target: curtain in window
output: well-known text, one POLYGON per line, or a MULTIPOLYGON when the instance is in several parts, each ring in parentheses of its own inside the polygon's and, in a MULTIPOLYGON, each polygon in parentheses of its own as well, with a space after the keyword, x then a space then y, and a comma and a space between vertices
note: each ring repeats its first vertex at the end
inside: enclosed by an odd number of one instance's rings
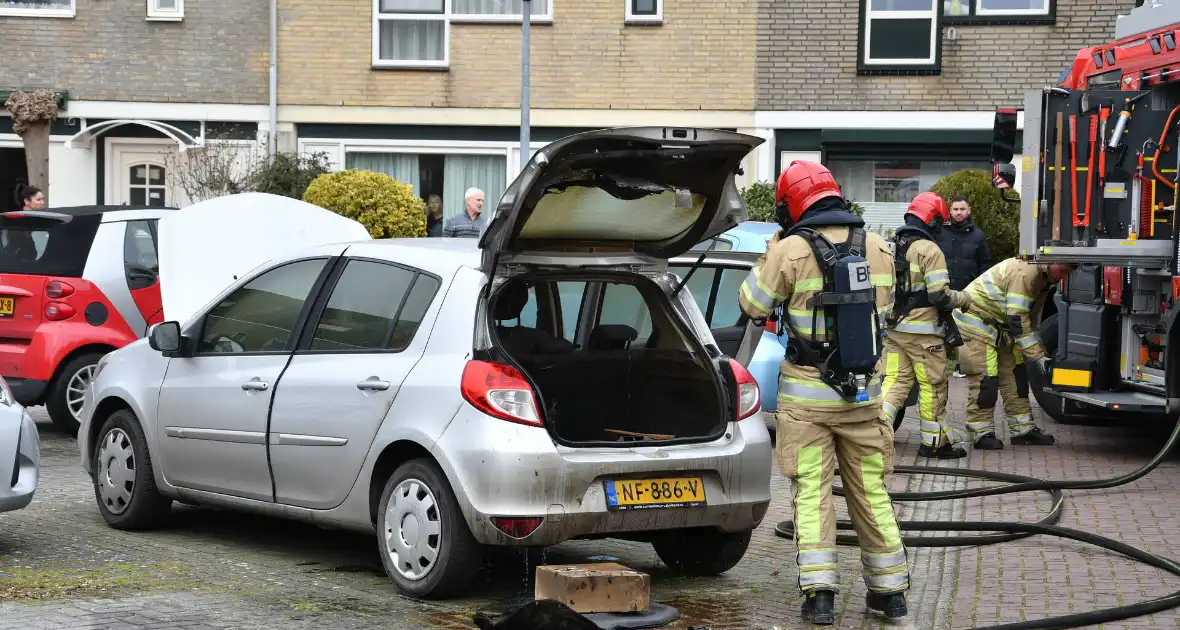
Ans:
POLYGON ((444 163, 443 190, 444 218, 449 218, 463 213, 465 203, 464 194, 469 187, 476 187, 483 191, 485 196, 483 209, 484 215, 488 217, 506 189, 506 157, 502 155, 446 155, 444 163))
POLYGON ((416 20, 390 19, 381 19, 379 23, 379 59, 389 61, 442 61, 445 57, 445 21, 438 19, 416 20))
POLYGON ((413 185, 413 191, 416 196, 421 196, 419 163, 417 154, 351 152, 346 155, 346 169, 368 170, 386 174, 403 183, 413 185))
MULTIPOLYGON (((452 7, 452 13, 458 15, 522 15, 522 0, 453 0, 452 7)), ((531 15, 545 15, 548 10, 548 0, 531 0, 531 15)))

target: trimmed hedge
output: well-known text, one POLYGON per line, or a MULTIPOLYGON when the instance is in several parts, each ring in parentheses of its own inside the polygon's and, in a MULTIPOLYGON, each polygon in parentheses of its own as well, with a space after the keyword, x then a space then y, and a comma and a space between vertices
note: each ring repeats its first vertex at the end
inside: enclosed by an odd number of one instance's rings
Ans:
POLYGON ((367 229, 373 238, 426 237, 425 202, 414 194, 412 185, 402 183, 385 174, 366 170, 345 170, 318 176, 311 182, 303 196, 303 200, 359 222, 367 229))

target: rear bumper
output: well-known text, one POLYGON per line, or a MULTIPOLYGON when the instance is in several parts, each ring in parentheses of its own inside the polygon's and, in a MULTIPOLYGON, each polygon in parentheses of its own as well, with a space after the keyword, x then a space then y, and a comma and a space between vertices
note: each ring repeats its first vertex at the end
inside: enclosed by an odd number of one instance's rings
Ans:
POLYGON ((602 448, 573 449, 556 447, 546 429, 512 424, 486 416, 465 405, 432 450, 446 473, 474 538, 483 544, 514 546, 549 546, 577 537, 619 537, 706 526, 726 532, 744 532, 758 527, 770 500, 772 449, 763 418, 756 415, 733 425, 726 435, 711 443, 668 447, 602 448), (702 479, 707 506, 620 511, 607 509, 603 480, 608 477, 666 477, 694 476, 702 479), (529 535, 518 539, 502 533, 491 520, 495 517, 541 517, 543 523, 529 535))
POLYGON ((49 385, 49 380, 44 380, 13 378, 5 377, 16 401, 23 406, 36 406, 42 404, 44 397, 49 385))

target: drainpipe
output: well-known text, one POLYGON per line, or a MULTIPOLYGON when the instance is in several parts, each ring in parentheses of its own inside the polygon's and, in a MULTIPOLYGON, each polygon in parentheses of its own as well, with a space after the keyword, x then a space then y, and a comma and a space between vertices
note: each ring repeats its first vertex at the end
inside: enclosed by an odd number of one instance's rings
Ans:
POLYGON ((270 13, 269 24, 270 47, 269 60, 269 121, 268 144, 268 157, 271 164, 274 160, 277 146, 277 0, 269 0, 269 9, 270 13))

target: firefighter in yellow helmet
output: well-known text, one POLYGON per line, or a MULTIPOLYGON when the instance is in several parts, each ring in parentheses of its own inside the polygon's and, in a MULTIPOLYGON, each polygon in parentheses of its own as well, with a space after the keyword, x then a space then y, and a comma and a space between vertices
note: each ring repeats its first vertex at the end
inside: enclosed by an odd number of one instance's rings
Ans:
POLYGON ((919 390, 918 400, 921 444, 918 456, 951 459, 966 457, 966 451, 951 444, 951 428, 946 415, 949 384, 949 349, 963 344, 951 314, 951 310, 971 304, 968 294, 952 290, 949 285, 949 275, 944 254, 936 242, 938 230, 951 219, 946 202, 934 192, 924 192, 913 199, 904 216, 905 225, 896 232, 894 256, 896 287, 894 309, 887 317, 887 329, 884 347, 884 400, 881 413, 882 420, 891 424, 902 409, 916 379, 919 390))
POLYGON ((1034 362, 1042 374, 1048 359, 1036 328, 1036 322, 1054 281, 1066 278, 1075 266, 1036 264, 1016 258, 1010 258, 993 266, 964 289, 971 297, 971 307, 953 313, 966 342, 959 352, 961 367, 969 382, 968 406, 966 411, 967 429, 976 449, 999 450, 1004 445, 994 432, 994 410, 998 395, 1002 393, 1011 443, 1015 445, 1050 445, 1055 443, 1054 437, 1043 432, 1034 422, 1028 400, 1028 387, 1025 361, 1034 362))
POLYGON ((840 584, 832 479, 838 461, 849 513, 859 541, 867 607, 894 619, 907 615, 906 592, 910 585, 906 555, 884 478, 893 471, 893 431, 890 423, 881 421, 881 375, 877 372, 881 351, 881 319, 891 307, 893 267, 887 243, 880 236, 865 231, 863 219, 850 212, 831 173, 817 162, 794 161, 779 177, 776 193, 776 219, 783 228, 773 238, 739 291, 740 308, 755 321, 764 321, 784 305, 783 323, 791 335, 785 359, 781 364, 777 405, 777 457, 783 474, 792 479, 795 536, 800 588, 804 594, 803 617, 815 624, 835 623, 835 599, 840 584))

